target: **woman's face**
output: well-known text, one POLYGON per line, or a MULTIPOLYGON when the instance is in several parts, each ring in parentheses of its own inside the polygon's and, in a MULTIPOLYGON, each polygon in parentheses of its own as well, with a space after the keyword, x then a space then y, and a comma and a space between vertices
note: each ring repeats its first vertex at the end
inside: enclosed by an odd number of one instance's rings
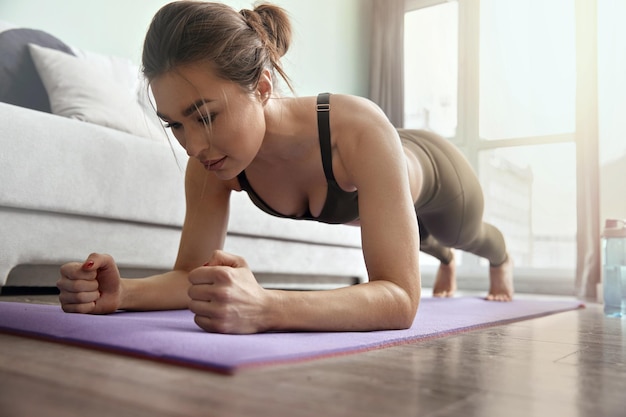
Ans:
POLYGON ((179 142, 186 150, 189 156, 197 158, 201 162, 220 179, 226 180, 234 178, 252 162, 259 150, 265 134, 264 106, 258 95, 244 91, 239 85, 215 76, 213 71, 205 65, 196 64, 179 67, 156 78, 150 83, 155 98, 158 115, 172 131, 179 142))

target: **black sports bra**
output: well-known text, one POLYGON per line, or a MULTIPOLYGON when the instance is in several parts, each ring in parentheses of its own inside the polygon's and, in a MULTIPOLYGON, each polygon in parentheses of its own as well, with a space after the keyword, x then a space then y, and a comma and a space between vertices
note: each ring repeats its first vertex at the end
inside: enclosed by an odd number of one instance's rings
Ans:
POLYGON ((318 131, 322 163, 328 186, 326 200, 319 217, 314 217, 308 207, 305 214, 301 216, 291 216, 282 214, 273 209, 252 189, 243 170, 238 176, 238 180, 242 189, 247 192, 252 202, 263 211, 274 216, 300 220, 313 220, 325 223, 342 224, 351 222, 359 218, 358 207, 358 191, 348 192, 341 189, 335 179, 332 169, 332 153, 329 118, 330 108, 330 93, 323 93, 318 95, 317 102, 318 131))

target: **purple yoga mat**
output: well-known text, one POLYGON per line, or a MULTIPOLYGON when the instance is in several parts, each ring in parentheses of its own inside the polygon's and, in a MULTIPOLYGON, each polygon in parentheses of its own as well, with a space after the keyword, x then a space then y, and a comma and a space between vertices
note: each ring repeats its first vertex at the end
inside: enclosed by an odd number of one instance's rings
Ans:
POLYGON ((298 361, 375 349, 428 338, 439 337, 469 330, 533 318, 583 307, 580 301, 520 299, 507 303, 489 302, 479 298, 460 297, 447 299, 423 298, 413 327, 407 330, 364 332, 312 332, 270 333, 250 335, 226 335, 206 333, 196 326, 191 311, 123 312, 105 316, 100 316, 64 313, 59 306, 6 302, 0 302, 0 331, 42 338, 50 340, 189 366, 200 367, 223 373, 233 373, 238 369, 254 366, 298 361))

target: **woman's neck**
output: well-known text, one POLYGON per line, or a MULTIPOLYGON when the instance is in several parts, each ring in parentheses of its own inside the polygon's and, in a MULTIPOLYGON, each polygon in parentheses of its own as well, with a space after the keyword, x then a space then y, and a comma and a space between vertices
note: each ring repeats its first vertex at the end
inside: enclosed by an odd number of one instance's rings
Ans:
POLYGON ((309 98, 271 98, 267 103, 265 109, 265 118, 266 128, 264 140, 256 159, 272 162, 283 160, 295 160, 307 148, 311 137, 316 132, 311 123, 314 119, 314 115, 308 105, 309 98))

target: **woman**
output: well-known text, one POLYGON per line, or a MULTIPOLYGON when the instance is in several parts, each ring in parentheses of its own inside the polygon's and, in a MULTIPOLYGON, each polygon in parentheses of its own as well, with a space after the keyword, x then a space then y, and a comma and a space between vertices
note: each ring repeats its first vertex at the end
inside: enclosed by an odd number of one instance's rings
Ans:
POLYGON ((450 247, 460 248, 487 258, 491 262, 489 300, 510 300, 512 296, 512 269, 500 231, 482 221, 483 197, 475 175, 461 154, 445 140, 425 132, 396 130, 378 108, 366 99, 340 95, 280 99, 273 86, 278 74, 290 84, 279 63, 291 43, 290 20, 282 9, 268 4, 238 13, 224 4, 180 1, 166 5, 156 14, 147 33, 143 53, 143 72, 152 87, 158 114, 190 156, 186 174, 187 213, 174 270, 161 275, 129 280, 120 278, 114 259, 107 255, 91 253, 85 262, 63 264, 58 284, 63 311, 102 314, 118 310, 191 309, 200 328, 213 332, 246 333, 281 330, 357 331, 408 328, 412 323, 420 303, 419 247, 441 260, 434 290, 436 296, 451 296, 456 286, 454 257, 450 247), (368 272, 369 282, 336 290, 307 292, 267 290, 259 286, 243 258, 222 251, 227 229, 230 193, 246 190, 255 204, 272 215, 360 225, 362 232, 362 247, 368 272))

